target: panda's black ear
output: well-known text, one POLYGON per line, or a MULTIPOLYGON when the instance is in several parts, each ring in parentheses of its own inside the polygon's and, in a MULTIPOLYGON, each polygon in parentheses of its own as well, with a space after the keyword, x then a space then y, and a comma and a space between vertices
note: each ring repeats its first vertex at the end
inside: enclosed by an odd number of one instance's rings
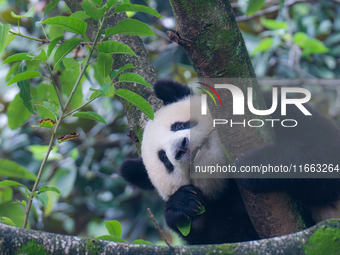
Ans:
POLYGON ((150 190, 155 188, 154 187, 149 178, 146 170, 142 160, 141 158, 136 158, 138 159, 129 159, 124 162, 121 166, 119 171, 121 176, 129 183, 142 189, 150 190))
POLYGON ((154 85, 154 90, 157 97, 163 101, 165 105, 173 103, 178 101, 190 95, 190 88, 186 85, 174 81, 168 80, 158 80, 154 85))

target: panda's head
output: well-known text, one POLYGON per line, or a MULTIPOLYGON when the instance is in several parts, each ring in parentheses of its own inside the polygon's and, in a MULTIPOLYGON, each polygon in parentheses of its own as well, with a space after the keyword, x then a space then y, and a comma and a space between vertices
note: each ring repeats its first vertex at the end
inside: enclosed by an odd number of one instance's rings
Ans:
POLYGON ((143 189, 151 189, 155 188, 165 201, 182 186, 192 184, 202 189, 202 193, 208 193, 205 195, 214 195, 221 185, 213 182, 195 181, 189 179, 189 170, 190 160, 194 160, 197 163, 208 165, 219 156, 216 151, 221 151, 218 146, 218 139, 211 126, 211 121, 209 115, 203 122, 201 116, 193 116, 190 106, 194 104, 200 104, 200 97, 190 96, 190 90, 188 86, 172 81, 163 80, 157 82, 154 86, 155 95, 162 100, 165 105, 155 113, 154 119, 149 121, 145 127, 143 135, 142 146, 142 158, 126 160, 121 167, 120 172, 124 179, 130 183, 143 189), (191 140, 190 136, 196 138, 191 140), (215 148, 218 150, 211 150, 215 148))

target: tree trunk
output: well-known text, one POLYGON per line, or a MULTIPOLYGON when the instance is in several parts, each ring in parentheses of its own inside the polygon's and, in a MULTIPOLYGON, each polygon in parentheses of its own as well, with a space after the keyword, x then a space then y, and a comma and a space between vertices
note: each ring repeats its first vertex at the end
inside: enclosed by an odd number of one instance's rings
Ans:
POLYGON ((0 254, 83 254, 152 254, 195 254, 199 255, 212 254, 231 254, 236 255, 253 254, 257 255, 268 254, 274 255, 289 254, 338 254, 340 247, 340 220, 328 220, 301 232, 285 236, 255 241, 230 244, 210 245, 178 246, 171 247, 165 246, 139 245, 130 245, 123 243, 118 243, 90 238, 78 237, 56 234, 14 227, 2 224, 0 224, 0 254))
MULTIPOLYGON (((209 1, 203 0, 170 0, 176 21, 176 31, 168 31, 169 38, 184 47, 199 77, 204 78, 237 78, 232 80, 243 92, 247 91, 247 87, 252 86, 256 94, 255 104, 264 110, 264 102, 257 84, 255 74, 243 39, 230 4, 228 0, 209 1)), ((260 237, 265 238, 284 235, 298 231, 306 227, 292 200, 285 194, 280 193, 266 194, 254 194, 238 186, 253 224, 260 237)), ((249 148, 259 147, 270 141, 273 133, 269 130, 261 130, 252 128, 228 129, 218 124, 217 131, 230 159, 234 159, 249 148)), ((230 94, 220 93, 224 107, 209 107, 212 116, 232 116, 232 99, 230 94)), ((254 116, 250 112, 246 112, 242 119, 259 119, 259 116, 254 116)))

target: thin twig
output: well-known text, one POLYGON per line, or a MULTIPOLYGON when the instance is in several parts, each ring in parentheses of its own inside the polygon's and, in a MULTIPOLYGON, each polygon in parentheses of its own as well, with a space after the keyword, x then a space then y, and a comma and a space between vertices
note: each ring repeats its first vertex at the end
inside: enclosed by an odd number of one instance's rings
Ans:
POLYGON ((171 249, 173 248, 168 241, 163 230, 159 227, 159 225, 151 211, 150 208, 147 208, 147 210, 150 216, 150 219, 154 222, 155 226, 155 227, 164 241, 165 241, 169 248, 171 249))

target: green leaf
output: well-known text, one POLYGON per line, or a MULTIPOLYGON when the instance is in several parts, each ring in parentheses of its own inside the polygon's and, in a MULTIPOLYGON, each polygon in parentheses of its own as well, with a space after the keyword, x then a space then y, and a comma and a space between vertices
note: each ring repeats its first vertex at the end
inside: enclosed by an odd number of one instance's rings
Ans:
POLYGON ((87 27, 87 23, 77 18, 72 17, 56 16, 58 17, 54 17, 44 20, 46 21, 41 22, 41 24, 55 25, 59 25, 63 27, 66 31, 78 34, 85 35, 87 27))
POLYGON ((31 116, 31 114, 26 108, 23 104, 22 99, 21 99, 19 94, 18 93, 12 102, 10 102, 7 112, 8 120, 8 126, 12 129, 16 129, 24 124, 27 119, 31 116))
POLYGON ((183 236, 187 236, 190 232, 191 226, 191 219, 188 219, 187 221, 182 224, 178 224, 176 225, 178 229, 181 233, 183 236))
POLYGON ((26 186, 18 182, 9 180, 3 180, 5 181, 1 181, 0 184, 0 188, 11 186, 20 186, 24 187, 26 186))
POLYGON ((253 15, 254 14, 261 9, 265 2, 265 0, 250 0, 248 6, 247 5, 247 10, 246 12, 247 16, 253 15))
POLYGON ((260 21, 262 25, 266 28, 271 30, 282 29, 286 29, 288 25, 287 26, 287 22, 283 21, 274 20, 262 18, 261 17, 260 21))
POLYGON ((100 52, 114 54, 124 54, 129 55, 136 56, 136 55, 133 51, 128 45, 115 41, 105 41, 96 46, 98 47, 97 48, 100 52))
POLYGON ((54 192, 60 194, 60 190, 58 188, 54 187, 46 186, 44 186, 40 188, 38 192, 39 193, 49 191, 54 192))
POLYGON ((16 225, 10 218, 6 217, 0 217, 0 222, 2 222, 2 223, 7 225, 16 226, 16 225))
POLYGON ((19 54, 15 54, 8 57, 3 61, 3 64, 9 63, 17 61, 28 60, 33 60, 36 56, 36 55, 29 53, 17 53, 19 54))
POLYGON ((98 6, 100 6, 101 5, 103 0, 91 0, 98 6))
POLYGON ((53 9, 57 7, 60 1, 61 0, 51 0, 47 5, 45 8, 44 14, 46 15, 52 11, 53 9))
MULTIPOLYGON (((20 92, 19 94, 22 99, 23 103, 27 109, 28 110, 33 114, 34 114, 33 104, 32 101, 31 88, 30 81, 28 80, 18 81, 18 86, 20 90, 20 92)), ((20 74, 28 69, 22 65, 21 64, 18 70, 20 74)))
POLYGON ((122 82, 132 82, 141 84, 146 86, 150 88, 152 88, 152 85, 144 80, 144 78, 138 74, 134 73, 124 73, 119 76, 119 81, 122 82))
POLYGON ((105 221, 105 226, 107 230, 111 236, 121 237, 121 224, 116 220, 113 220, 109 221, 105 221))
POLYGON ((259 52, 263 52, 269 50, 273 44, 273 39, 271 38, 266 38, 262 40, 261 40, 257 47, 254 50, 251 54, 252 56, 258 53, 259 52))
POLYGON ((46 61, 47 59, 48 58, 44 49, 42 49, 40 53, 35 60, 39 60, 46 61))
POLYGON ((1 176, 5 176, 13 178, 20 178, 24 179, 35 180, 36 178, 37 177, 23 166, 20 165, 13 161, 4 159, 0 159, 0 174, 1 176))
POLYGON ((17 35, 9 33, 7 36, 6 41, 5 47, 7 47, 11 41, 13 41, 17 36, 17 35))
POLYGON ((39 121, 39 125, 36 126, 39 127, 48 128, 52 129, 53 127, 54 125, 55 127, 56 122, 53 120, 49 118, 44 118, 46 119, 40 119, 39 121))
POLYGON ((63 60, 62 60, 66 70, 68 71, 75 67, 79 67, 79 63, 73 58, 63 58, 63 60))
POLYGON ((297 32, 299 33, 294 34, 293 39, 294 43, 304 50, 306 54, 314 53, 315 54, 319 54, 326 53, 330 50, 323 44, 324 43, 314 38, 310 38, 309 36, 302 32, 297 32))
POLYGON ((11 26, 11 25, 8 24, 4 25, 3 26, 0 22, 0 54, 1 54, 5 47, 7 42, 6 41, 7 35, 10 30, 11 26))
POLYGON ((103 6, 102 8, 98 8, 89 0, 84 0, 81 4, 82 8, 84 9, 85 13, 91 17, 96 20, 98 20, 102 18, 107 9, 107 6, 103 6))
POLYGON ((117 24, 117 25, 106 30, 105 35, 106 37, 111 36, 115 34, 124 34, 128 35, 145 36, 155 36, 155 35, 150 27, 144 23, 140 21, 133 19, 126 19, 121 21, 117 24))
POLYGON ((107 5, 108 8, 110 8, 117 5, 118 4, 122 4, 122 2, 121 1, 113 0, 109 0, 106 5, 107 5))
POLYGON ((114 70, 111 75, 112 78, 115 78, 116 77, 123 72, 129 69, 134 69, 135 67, 135 66, 131 64, 127 64, 117 70, 114 70))
POLYGON ((85 13, 85 11, 78 11, 74 13, 69 16, 72 17, 77 18, 81 20, 85 20, 92 17, 90 17, 90 16, 85 13))
POLYGON ((34 11, 35 7, 32 7, 29 11, 22 15, 16 15, 12 10, 11 15, 12 17, 18 19, 24 18, 28 18, 33 17, 34 13, 34 11))
POLYGON ((150 245, 154 245, 152 242, 141 239, 138 239, 130 243, 133 244, 141 244, 150 245))
POLYGON ((100 53, 98 56, 97 60, 97 64, 96 69, 98 73, 104 80, 104 81, 110 80, 110 74, 112 70, 113 63, 113 59, 111 55, 110 54, 100 53))
POLYGON ((94 112, 89 111, 87 112, 78 112, 74 114, 73 113, 73 117, 77 117, 82 118, 94 120, 101 122, 105 124, 107 124, 104 118, 100 115, 94 112))
POLYGON ((57 118, 58 104, 51 100, 45 99, 46 100, 39 99, 35 97, 33 99, 33 103, 36 107, 41 107, 47 110, 54 115, 52 116, 45 116, 43 117, 48 117, 56 121, 57 118))
MULTIPOLYGON (((28 145, 28 150, 33 154, 33 158, 38 161, 42 161, 44 158, 48 149, 48 145, 30 145, 29 147, 28 145)), ((58 151, 58 147, 53 147, 53 148, 50 153, 48 159, 48 161, 59 160, 63 157, 56 151, 58 151)))
POLYGON ((44 193, 39 193, 37 196, 38 199, 45 208, 48 204, 49 200, 48 194, 44 193))
POLYGON ((7 85, 10 85, 21 81, 26 80, 37 77, 39 77, 41 76, 39 72, 33 71, 25 71, 27 72, 23 72, 16 75, 11 79, 10 80, 7 85))
POLYGON ((151 119, 155 118, 154 117, 154 113, 153 109, 149 103, 143 98, 137 94, 131 91, 124 89, 119 89, 115 91, 115 93, 116 95, 123 98, 134 105, 144 113, 151 119))
POLYGON ((47 52, 47 55, 50 56, 53 50, 59 41, 65 37, 63 36, 59 36, 61 37, 58 37, 52 40, 49 44, 47 52))
POLYGON ((55 66, 67 55, 79 45, 82 40, 83 39, 75 37, 67 40, 60 45, 57 49, 54 56, 55 64, 55 66))
POLYGON ((197 215, 201 215, 202 214, 206 211, 204 206, 202 204, 200 208, 200 210, 195 214, 197 215))
POLYGON ((122 12, 140 12, 147 13, 159 18, 160 18, 164 17, 161 15, 156 11, 149 7, 143 5, 131 4, 123 4, 121 5, 116 7, 115 9, 115 13, 122 12))
POLYGON ((103 235, 95 238, 97 239, 109 241, 111 241, 119 243, 125 243, 127 242, 123 239, 119 237, 110 235, 103 235))

